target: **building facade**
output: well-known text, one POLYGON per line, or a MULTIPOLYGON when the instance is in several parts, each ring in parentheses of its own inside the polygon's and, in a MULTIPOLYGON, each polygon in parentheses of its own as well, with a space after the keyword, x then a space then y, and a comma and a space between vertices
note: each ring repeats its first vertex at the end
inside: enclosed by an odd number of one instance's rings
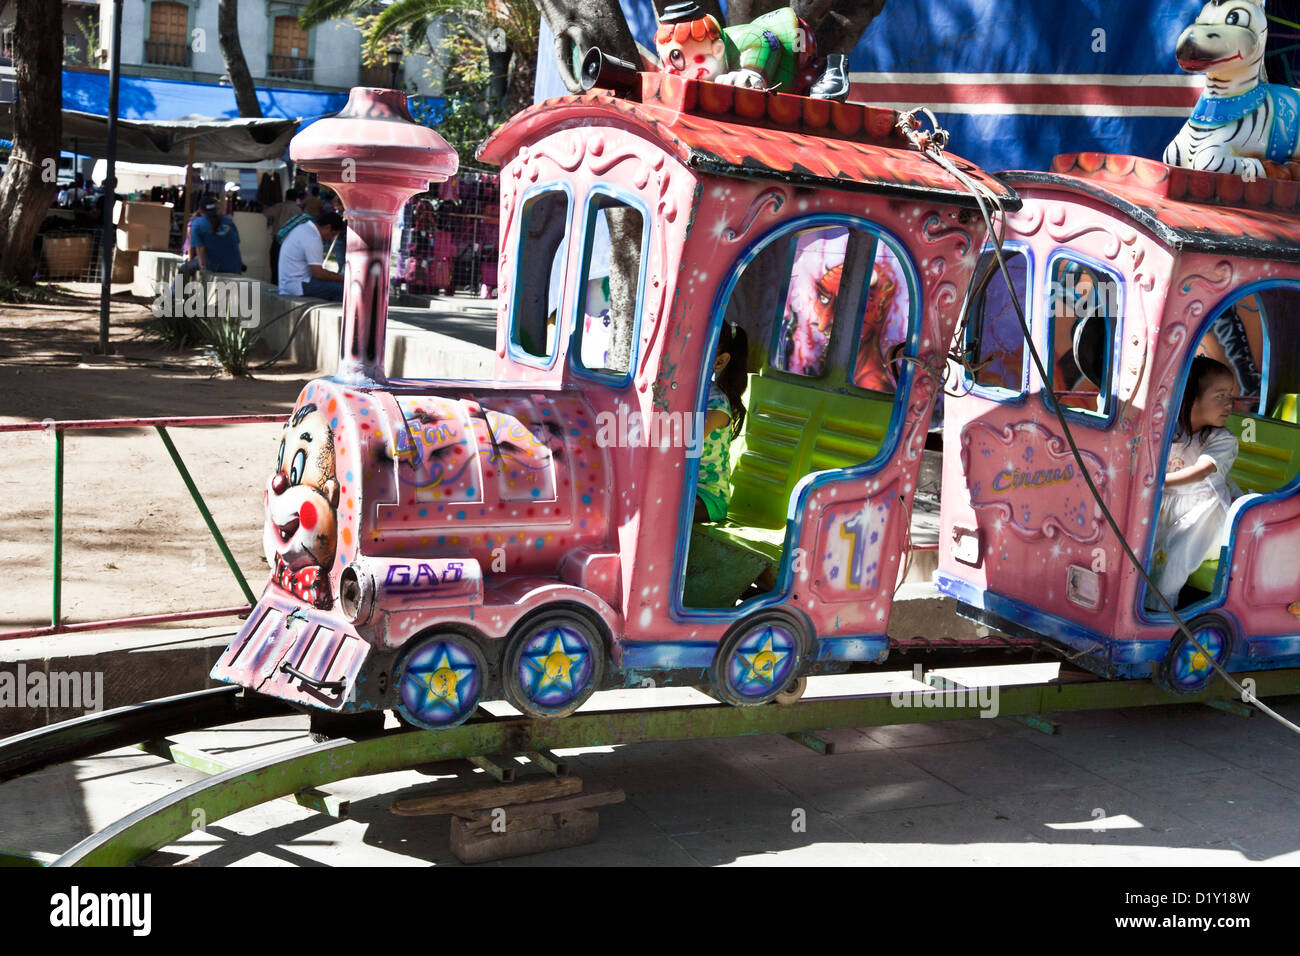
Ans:
MULTIPOLYGON (((362 35, 350 20, 337 20, 306 30, 298 21, 306 0, 238 0, 240 44, 250 72, 257 87, 321 89, 346 89, 360 85, 390 86, 393 77, 388 66, 367 67, 362 64, 362 35)), ((229 83, 218 37, 218 0, 124 0, 121 59, 123 75, 168 78, 192 82, 229 83)), ((429 57, 413 55, 403 57, 396 84, 417 95, 438 94, 440 82, 428 79, 429 57)), ((102 33, 97 66, 107 67, 110 37, 106 28, 102 33)), ((99 0, 99 22, 110 24, 113 0, 99 0)), ((436 41, 441 32, 436 26, 432 32, 436 41)))

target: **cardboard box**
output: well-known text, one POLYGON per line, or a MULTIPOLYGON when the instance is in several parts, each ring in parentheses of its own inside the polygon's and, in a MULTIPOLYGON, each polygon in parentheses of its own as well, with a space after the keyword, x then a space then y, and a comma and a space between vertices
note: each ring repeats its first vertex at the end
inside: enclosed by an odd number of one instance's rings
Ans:
POLYGON ((138 251, 123 251, 119 249, 114 249, 111 276, 110 281, 116 283, 133 281, 134 271, 138 261, 138 251))
MULTIPOLYGON (((151 238, 151 233, 147 227, 139 224, 124 227, 120 226, 116 229, 116 249, 123 251, 137 251, 150 247, 148 244, 151 238)), ((166 250, 165 242, 161 249, 166 250)))
POLYGON ((114 222, 117 226, 117 247, 124 251, 145 249, 167 251, 169 243, 170 225, 172 205, 129 201, 116 203, 114 209, 114 222))
POLYGON ((77 236, 61 237, 46 235, 43 245, 43 257, 47 277, 52 278, 79 277, 87 273, 90 264, 93 245, 93 236, 77 236))

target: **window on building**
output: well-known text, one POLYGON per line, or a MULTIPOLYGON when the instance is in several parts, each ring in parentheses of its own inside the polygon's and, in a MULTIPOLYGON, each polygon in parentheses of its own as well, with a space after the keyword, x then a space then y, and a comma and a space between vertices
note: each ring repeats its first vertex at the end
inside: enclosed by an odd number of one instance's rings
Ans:
POLYGON ((149 27, 148 38, 145 43, 145 59, 149 64, 186 67, 191 65, 188 25, 189 21, 189 9, 185 3, 157 0, 149 7, 149 27))
POLYGON ((549 359, 553 354, 560 317, 560 303, 565 281, 564 266, 567 247, 567 229, 570 216, 569 196, 563 190, 553 189, 532 196, 525 202, 521 212, 520 236, 510 340, 518 350, 536 358, 549 359))
MULTIPOLYGON (((991 249, 983 254, 977 270, 969 307, 965 347, 967 361, 973 383, 977 387, 1006 392, 1018 396, 1023 393, 1026 347, 1023 331, 1010 294, 994 253, 991 249)), ((1022 253, 1004 250, 1004 261, 1022 306, 1028 305, 1028 258, 1022 253)))
POLYGON ((1057 401, 1063 408, 1087 415, 1104 417, 1109 414, 1111 363, 1120 317, 1120 286, 1118 278, 1099 268, 1066 256, 1054 258, 1049 267, 1049 331, 1053 362, 1048 371, 1052 378, 1051 388, 1057 401))
POLYGON ((635 349, 638 299, 645 220, 640 210, 611 197, 598 194, 591 199, 587 221, 586 254, 582 272, 578 359, 583 368, 622 377, 628 373, 635 349))
POLYGON ((313 64, 309 56, 309 32, 300 25, 297 15, 275 16, 273 23, 273 31, 268 73, 272 76, 308 81, 312 80, 313 64))

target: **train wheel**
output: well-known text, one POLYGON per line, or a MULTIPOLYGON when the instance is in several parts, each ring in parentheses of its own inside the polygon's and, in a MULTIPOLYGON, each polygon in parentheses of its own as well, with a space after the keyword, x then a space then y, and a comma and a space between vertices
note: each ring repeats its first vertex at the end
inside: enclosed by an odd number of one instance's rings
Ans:
POLYGON ((472 639, 459 633, 443 632, 419 639, 403 656, 395 672, 396 700, 395 710, 404 722, 427 729, 441 729, 459 725, 473 713, 484 693, 488 672, 483 654, 472 639))
POLYGON ((590 696, 603 678, 606 657, 605 644, 598 630, 583 615, 558 609, 528 620, 511 636, 504 661, 503 682, 507 700, 527 715, 535 717, 558 717, 572 713, 590 696))
POLYGON ((778 694, 775 699, 777 703, 783 706, 787 706, 795 704, 801 699, 806 689, 806 685, 807 681, 806 677, 799 677, 785 690, 778 694))
POLYGON ((724 701, 737 706, 756 706, 770 702, 793 688, 801 662, 803 643, 802 628, 791 618, 785 614, 761 613, 737 625, 723 641, 714 663, 714 691, 724 701))
POLYGON ((1180 631, 1173 636, 1164 661, 1156 667, 1155 680, 1160 686, 1171 693, 1183 695, 1196 694, 1207 688, 1217 676, 1209 657, 1222 666, 1231 654, 1233 643, 1233 629, 1225 619, 1218 615, 1211 614, 1198 617, 1187 626, 1204 649, 1204 654, 1180 631))

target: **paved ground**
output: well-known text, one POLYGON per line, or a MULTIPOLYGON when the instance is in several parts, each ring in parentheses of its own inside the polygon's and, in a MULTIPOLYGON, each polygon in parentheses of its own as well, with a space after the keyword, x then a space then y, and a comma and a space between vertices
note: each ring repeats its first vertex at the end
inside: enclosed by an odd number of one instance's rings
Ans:
MULTIPOLYGON (((1060 716, 1061 734, 1049 737, 1006 717, 828 733, 840 750, 828 758, 778 736, 561 751, 589 790, 622 787, 628 802, 603 809, 598 843, 491 865, 875 865, 920 866, 1014 865, 1223 866, 1300 864, 1300 742, 1262 715, 1243 720, 1196 704, 1060 716)), ((446 817, 401 818, 388 812, 393 796, 487 783, 480 771, 442 766, 439 777, 409 771, 338 783, 324 789, 352 799, 351 818, 340 822, 279 801, 216 822, 149 860, 162 866, 197 856, 201 866, 396 866, 453 865, 446 817)), ((0 845, 55 852, 199 775, 136 752, 120 751, 0 785, 0 845)), ((186 742, 237 761, 305 745, 304 718, 294 716, 185 736, 186 742)), ((593 698, 594 707, 633 705, 643 691, 593 698)), ((1287 698, 1278 709, 1293 720, 1300 718, 1300 698, 1287 698)), ((656 691, 663 702, 681 702, 695 693, 656 691)), ((867 678, 877 690, 907 677, 867 678)))

